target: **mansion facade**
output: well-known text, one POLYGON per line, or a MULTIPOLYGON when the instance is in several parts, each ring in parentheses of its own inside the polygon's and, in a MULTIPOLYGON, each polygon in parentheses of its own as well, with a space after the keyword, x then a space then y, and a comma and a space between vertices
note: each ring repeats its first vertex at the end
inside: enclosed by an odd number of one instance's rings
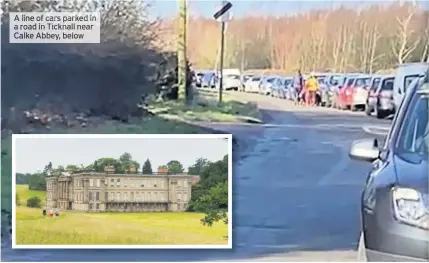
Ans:
POLYGON ((191 189, 193 182, 193 176, 185 174, 176 174, 160 173, 153 175, 146 175, 133 173, 125 174, 116 174, 113 167, 105 167, 105 173, 93 172, 87 172, 66 174, 46 178, 46 204, 47 208, 56 208, 64 210, 70 210, 94 212, 148 212, 185 211, 191 198, 191 189))

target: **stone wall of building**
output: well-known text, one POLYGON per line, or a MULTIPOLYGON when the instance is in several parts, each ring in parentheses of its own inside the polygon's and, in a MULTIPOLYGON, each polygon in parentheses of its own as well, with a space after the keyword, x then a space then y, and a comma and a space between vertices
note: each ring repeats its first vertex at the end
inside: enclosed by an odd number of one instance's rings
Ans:
POLYGON ((113 212, 150 212, 173 211, 185 211, 191 198, 192 177, 185 174, 177 175, 152 175, 130 174, 116 174, 112 173, 111 169, 106 169, 106 173, 85 173, 73 174, 67 178, 59 177, 52 177, 47 179, 47 198, 46 203, 48 207, 53 207, 81 211, 102 212, 106 211, 113 212))

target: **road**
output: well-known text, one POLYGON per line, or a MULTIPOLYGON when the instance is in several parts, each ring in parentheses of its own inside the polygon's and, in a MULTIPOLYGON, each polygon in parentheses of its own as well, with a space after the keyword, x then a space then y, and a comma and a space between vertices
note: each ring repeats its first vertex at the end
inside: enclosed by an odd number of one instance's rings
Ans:
POLYGON ((358 210, 360 194, 369 168, 368 164, 351 161, 347 153, 352 140, 372 136, 364 133, 362 127, 366 125, 388 125, 389 121, 367 117, 360 113, 353 113, 328 109, 299 107, 283 100, 246 94, 236 94, 240 99, 257 102, 269 118, 270 123, 265 125, 229 125, 215 124, 214 128, 224 129, 247 141, 249 145, 234 166, 233 175, 233 240, 234 250, 195 250, 191 251, 177 250, 168 251, 150 250, 81 250, 77 251, 55 250, 43 250, 39 251, 2 249, 2 261, 196 261, 210 260, 215 261, 355 261, 358 236, 360 231, 358 210))

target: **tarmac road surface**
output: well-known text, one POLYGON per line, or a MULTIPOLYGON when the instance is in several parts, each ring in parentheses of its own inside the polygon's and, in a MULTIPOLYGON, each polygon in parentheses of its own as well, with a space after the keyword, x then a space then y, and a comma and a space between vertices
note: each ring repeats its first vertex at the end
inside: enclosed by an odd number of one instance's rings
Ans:
POLYGON ((389 121, 368 117, 361 113, 354 113, 336 110, 295 106, 288 101, 255 95, 236 93, 241 100, 256 101, 269 118, 270 123, 263 125, 242 125, 210 124, 212 127, 229 131, 241 139, 247 141, 248 145, 235 165, 233 173, 233 250, 172 250, 167 252, 158 250, 34 250, 12 250, 7 247, 2 247, 2 261, 176 261, 297 261, 355 261, 357 257, 356 249, 360 231, 359 220, 359 203, 360 195, 370 165, 349 160, 348 150, 352 141, 359 138, 372 137, 363 131, 362 127, 366 125, 389 125, 389 121))

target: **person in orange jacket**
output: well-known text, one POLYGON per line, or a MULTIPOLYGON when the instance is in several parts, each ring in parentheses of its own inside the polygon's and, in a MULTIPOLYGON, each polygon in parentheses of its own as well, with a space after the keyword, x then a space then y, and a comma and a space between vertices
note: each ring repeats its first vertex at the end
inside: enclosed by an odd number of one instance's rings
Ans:
POLYGON ((315 105, 316 95, 316 94, 319 89, 319 85, 317 80, 314 76, 312 73, 306 82, 307 98, 307 105, 315 106, 313 105, 315 105))

